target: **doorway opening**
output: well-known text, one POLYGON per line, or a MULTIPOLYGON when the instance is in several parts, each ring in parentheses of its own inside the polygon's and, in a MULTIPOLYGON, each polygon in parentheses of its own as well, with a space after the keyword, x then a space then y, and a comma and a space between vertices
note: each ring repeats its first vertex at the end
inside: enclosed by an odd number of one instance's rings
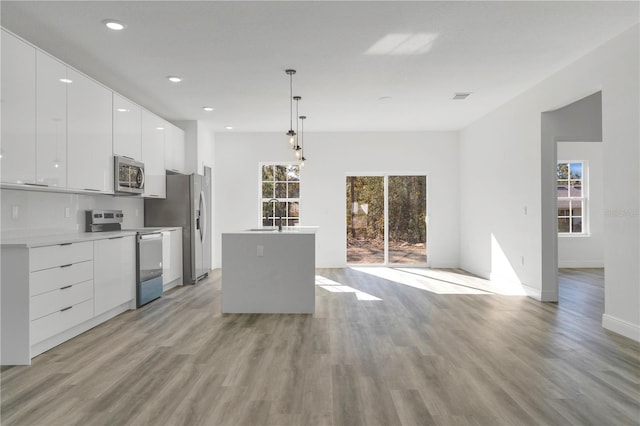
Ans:
POLYGON ((346 224, 347 264, 368 265, 382 265, 427 266, 427 175, 413 175, 385 174, 361 176, 351 175, 346 177, 346 224))

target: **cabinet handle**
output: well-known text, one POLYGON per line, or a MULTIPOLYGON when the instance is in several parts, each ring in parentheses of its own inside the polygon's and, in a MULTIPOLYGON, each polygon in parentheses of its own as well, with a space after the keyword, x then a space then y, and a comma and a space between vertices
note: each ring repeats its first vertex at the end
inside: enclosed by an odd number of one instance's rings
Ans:
POLYGON ((119 236, 115 237, 110 237, 109 240, 120 239, 125 237, 123 236, 119 236))
POLYGON ((64 308, 59 311, 62 312, 72 309, 73 306, 69 306, 69 307, 64 308))
POLYGON ((29 183, 24 183, 24 185, 34 186, 41 187, 47 187, 50 185, 46 184, 29 183))
POLYGON ((87 188, 83 188, 83 190, 90 191, 99 192, 101 191, 97 189, 87 188))
POLYGON ((61 287, 60 290, 64 290, 72 287, 72 285, 67 285, 69 286, 61 287))
POLYGON ((71 243, 63 243, 59 244, 61 246, 65 246, 73 244, 71 243))
POLYGON ((64 264, 66 265, 61 265, 60 268, 66 268, 72 266, 72 264, 64 264))

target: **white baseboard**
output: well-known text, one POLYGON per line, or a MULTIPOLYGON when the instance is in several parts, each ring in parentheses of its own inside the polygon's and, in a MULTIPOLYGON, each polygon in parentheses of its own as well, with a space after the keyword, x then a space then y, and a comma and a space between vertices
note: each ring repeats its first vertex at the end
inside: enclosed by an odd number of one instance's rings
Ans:
POLYGON ((558 260, 558 268, 604 268, 604 264, 603 260, 599 260, 585 261, 581 260, 577 261, 567 260, 558 260))
POLYGON ((602 326, 606 329, 629 338, 636 341, 640 342, 640 325, 629 322, 612 316, 607 314, 602 314, 602 326))

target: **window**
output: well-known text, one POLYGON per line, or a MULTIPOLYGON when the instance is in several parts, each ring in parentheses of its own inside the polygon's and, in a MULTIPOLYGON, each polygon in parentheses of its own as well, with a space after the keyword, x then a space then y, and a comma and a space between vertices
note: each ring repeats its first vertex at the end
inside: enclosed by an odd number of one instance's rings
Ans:
POLYGON ((567 235, 574 234, 587 234, 585 217, 587 197, 586 174, 586 163, 582 161, 565 161, 557 163, 557 201, 558 233, 567 235))
POLYGON ((299 224, 300 177, 300 165, 296 164, 261 164, 261 216, 263 226, 278 226, 278 218, 282 218, 282 222, 283 226, 295 226, 299 224))

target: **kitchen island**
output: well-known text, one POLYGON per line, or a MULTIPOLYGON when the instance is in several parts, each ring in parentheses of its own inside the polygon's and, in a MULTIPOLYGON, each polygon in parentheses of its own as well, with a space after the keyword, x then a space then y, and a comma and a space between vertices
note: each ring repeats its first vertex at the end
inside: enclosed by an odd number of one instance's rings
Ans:
POLYGON ((222 234, 222 313, 299 313, 310 314, 315 312, 315 233, 319 227, 296 227, 283 227, 282 233, 272 228, 267 228, 222 234))

